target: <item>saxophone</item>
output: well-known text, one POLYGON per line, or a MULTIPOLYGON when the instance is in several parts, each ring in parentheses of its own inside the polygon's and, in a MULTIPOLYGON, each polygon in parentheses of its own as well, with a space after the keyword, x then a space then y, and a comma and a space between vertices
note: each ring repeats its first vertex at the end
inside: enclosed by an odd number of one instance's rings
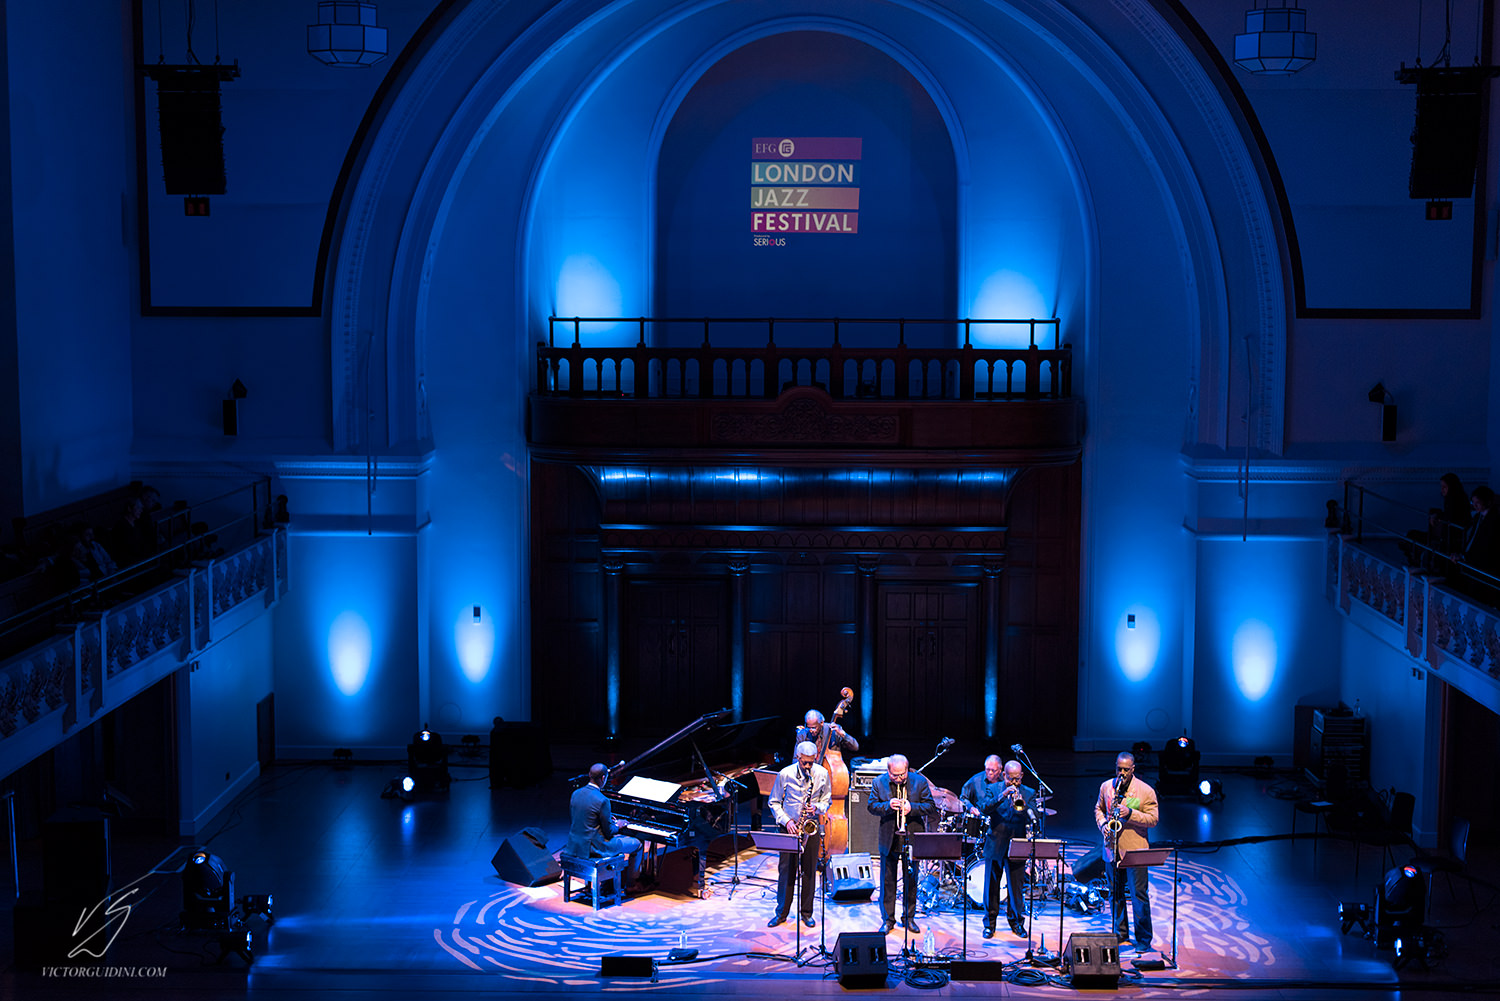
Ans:
POLYGON ((1128 787, 1128 777, 1122 776, 1116 785, 1109 818, 1106 823, 1107 836, 1109 843, 1110 855, 1116 866, 1120 866, 1120 857, 1118 849, 1119 836, 1123 828, 1120 806, 1124 793, 1128 787))
POLYGON ((798 823, 801 836, 810 837, 820 832, 821 824, 820 818, 813 804, 810 776, 808 786, 803 799, 798 823))

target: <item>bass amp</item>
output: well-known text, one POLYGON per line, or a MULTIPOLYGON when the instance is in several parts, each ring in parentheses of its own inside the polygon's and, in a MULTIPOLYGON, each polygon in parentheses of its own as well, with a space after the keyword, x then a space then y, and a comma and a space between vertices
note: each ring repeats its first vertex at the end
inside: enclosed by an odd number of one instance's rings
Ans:
POLYGON ((874 778, 886 770, 882 764, 871 769, 867 766, 858 767, 851 773, 846 813, 848 817, 849 835, 848 852, 852 854, 867 854, 879 857, 879 818, 869 812, 867 805, 874 778))

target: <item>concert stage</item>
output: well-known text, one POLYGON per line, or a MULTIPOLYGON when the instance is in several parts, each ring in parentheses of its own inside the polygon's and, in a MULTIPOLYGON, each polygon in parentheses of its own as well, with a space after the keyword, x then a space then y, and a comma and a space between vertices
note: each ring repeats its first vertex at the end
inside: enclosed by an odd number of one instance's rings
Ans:
MULTIPOLYGON (((408 802, 379 795, 400 765, 279 765, 213 823, 204 840, 237 874, 237 893, 274 893, 274 925, 251 919, 257 958, 248 971, 236 955, 216 965, 205 940, 171 932, 181 901, 180 878, 171 872, 187 855, 172 842, 125 833, 114 845, 114 886, 143 877, 140 896, 103 961, 79 956, 76 966, 165 967, 163 975, 84 979, 8 971, 0 982, 2 996, 233 997, 392 999, 470 992, 493 996, 582 995, 644 991, 690 998, 825 996, 844 993, 829 957, 841 932, 875 932, 881 920, 878 901, 819 902, 817 928, 801 928, 802 962, 795 923, 765 927, 774 910, 776 855, 759 853, 743 838, 737 864, 713 845, 706 900, 679 892, 650 892, 594 913, 586 902, 564 902, 561 882, 529 887, 500 880, 490 861, 503 840, 530 826, 542 828, 554 853, 566 839, 568 781, 599 754, 586 748, 554 748, 558 771, 534 789, 489 789, 484 767, 456 767, 448 794, 408 802), (609 954, 655 959, 656 977, 601 977, 600 958, 609 954), (666 957, 681 944, 698 953, 697 961, 675 964, 666 957)), ((1286 840, 1300 787, 1291 775, 1213 774, 1223 779, 1225 798, 1213 804, 1164 797, 1154 841, 1206 842, 1264 836, 1272 840, 1177 853, 1176 968, 1136 970, 1127 951, 1118 988, 1134 996, 1172 996, 1187 988, 1251 998, 1381 998, 1417 990, 1454 990, 1496 982, 1494 889, 1478 885, 1478 916, 1464 880, 1435 879, 1431 924, 1445 928, 1451 955, 1433 971, 1393 968, 1394 954, 1339 928, 1339 901, 1369 901, 1384 866, 1380 847, 1363 847, 1356 880, 1354 846, 1338 838, 1286 840)), ((935 932, 939 963, 902 962, 900 929, 886 938, 893 973, 870 993, 917 994, 925 986, 950 996, 1055 997, 1075 990, 1057 970, 1023 963, 1028 941, 1012 936, 1002 915, 995 939, 982 939, 983 914, 968 912, 967 956, 969 977, 1008 974, 1009 980, 944 981, 948 962, 964 953, 963 916, 956 911, 918 915, 935 932)), ((1047 835, 1066 839, 1070 861, 1097 843, 1091 813, 1094 791, 1111 766, 1112 754, 1035 754, 1057 796, 1047 835)), ((1155 958, 1171 959, 1174 949, 1172 863, 1152 872, 1155 958)), ((1035 899, 1032 948, 1057 950, 1059 907, 1055 899, 1035 899)), ((1107 903, 1102 913, 1065 909, 1062 934, 1108 933, 1107 903)), ((39 880, 41 849, 23 842, 22 890, 39 880)), ((983 756, 972 749, 973 767, 930 770, 938 785, 955 788, 983 756)), ((1476 847, 1474 862, 1492 880, 1494 851, 1476 847)), ((11 944, 8 907, 3 949, 11 944)))

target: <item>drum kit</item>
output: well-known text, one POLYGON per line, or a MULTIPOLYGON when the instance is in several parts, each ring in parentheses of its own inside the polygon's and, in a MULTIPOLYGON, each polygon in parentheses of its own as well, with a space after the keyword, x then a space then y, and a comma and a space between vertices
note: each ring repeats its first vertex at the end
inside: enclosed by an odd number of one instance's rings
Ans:
MULTIPOLYGON (((970 815, 951 791, 934 786, 934 798, 941 814, 939 831, 962 834, 964 857, 955 861, 923 861, 918 883, 919 904, 926 913, 962 908, 961 892, 967 896, 969 909, 983 911, 987 867, 991 864, 1001 865, 1000 888, 1000 904, 1004 903, 1008 891, 1008 875, 1002 862, 991 863, 983 858, 984 844, 989 836, 991 821, 987 817, 970 815)), ((1027 886, 1034 899, 1055 899, 1061 891, 1055 869, 1038 863, 1028 863, 1027 886)), ((1047 797, 1038 797, 1035 801, 1037 815, 1055 815, 1057 811, 1047 806, 1047 797)))

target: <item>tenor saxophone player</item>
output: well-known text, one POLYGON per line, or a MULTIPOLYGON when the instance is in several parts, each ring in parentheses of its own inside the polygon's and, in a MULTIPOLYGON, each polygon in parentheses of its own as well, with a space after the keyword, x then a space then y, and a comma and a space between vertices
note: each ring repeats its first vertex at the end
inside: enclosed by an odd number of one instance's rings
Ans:
POLYGON ((1117 756, 1114 777, 1101 783, 1094 810, 1096 825, 1104 838, 1107 877, 1110 881, 1112 921, 1120 948, 1133 947, 1141 953, 1150 949, 1152 938, 1149 896, 1149 870, 1144 867, 1125 868, 1119 864, 1123 856, 1130 851, 1148 847, 1146 831, 1158 824, 1157 796, 1150 785, 1135 776, 1135 758, 1127 752, 1117 756), (1125 910, 1126 882, 1131 886, 1132 911, 1135 933, 1133 943, 1125 910))
POLYGON ((831 805, 831 784, 828 770, 814 762, 818 748, 808 740, 796 745, 796 761, 778 773, 769 798, 773 816, 785 831, 802 835, 802 852, 781 852, 778 877, 777 908, 767 927, 776 927, 789 917, 793 896, 795 875, 800 871, 801 885, 797 894, 800 920, 809 928, 814 927, 815 877, 822 839, 820 821, 831 805))

